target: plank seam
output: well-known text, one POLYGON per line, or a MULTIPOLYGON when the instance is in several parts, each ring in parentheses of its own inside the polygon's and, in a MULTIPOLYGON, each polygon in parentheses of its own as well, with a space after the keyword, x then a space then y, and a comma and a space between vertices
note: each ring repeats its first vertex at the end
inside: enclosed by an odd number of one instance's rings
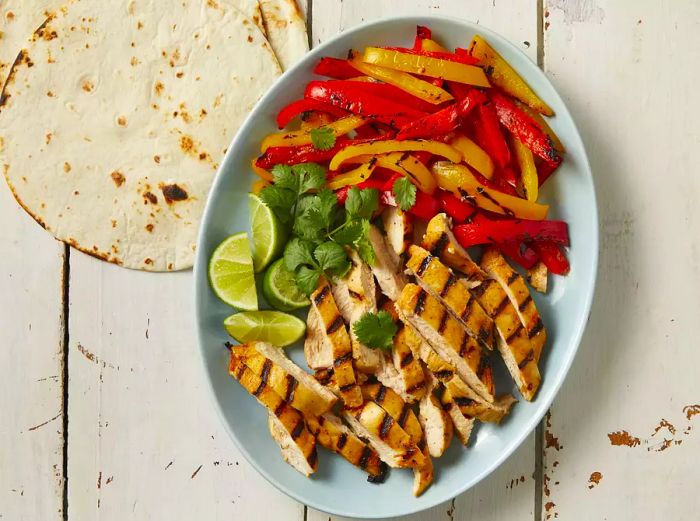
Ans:
POLYGON ((63 435, 62 472, 62 506, 63 520, 68 521, 68 389, 69 369, 68 365, 69 355, 69 317, 70 277, 70 246, 64 244, 64 250, 62 272, 62 311, 61 324, 63 336, 62 339, 62 373, 61 377, 62 383, 62 411, 63 415, 62 422, 63 435))

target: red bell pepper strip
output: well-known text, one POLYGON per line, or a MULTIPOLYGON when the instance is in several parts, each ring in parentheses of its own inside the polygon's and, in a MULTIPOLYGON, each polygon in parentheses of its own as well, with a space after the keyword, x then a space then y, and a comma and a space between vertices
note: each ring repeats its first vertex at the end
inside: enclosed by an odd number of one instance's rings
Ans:
POLYGON ((376 81, 364 81, 362 82, 350 80, 333 80, 328 82, 331 86, 336 86, 340 85, 341 87, 350 88, 393 101, 423 112, 435 112, 438 106, 421 99, 400 88, 393 85, 376 81))
POLYGON ((462 223, 466 221, 475 214, 476 210, 474 206, 461 200, 448 191, 441 190, 436 194, 441 204, 442 209, 457 223, 462 223))
POLYGON ((446 108, 417 120, 402 127, 396 137, 397 140, 421 138, 433 138, 445 135, 455 130, 475 107, 486 101, 485 95, 476 89, 473 89, 463 100, 452 104, 446 108))
POLYGON ((509 99, 505 96, 495 91, 489 93, 492 100, 499 120, 506 128, 535 154, 549 163, 556 164, 560 163, 562 159, 558 152, 557 152, 551 139, 531 117, 524 111, 518 107, 509 99))
POLYGON ((301 99, 293 102, 281 109, 277 116, 277 124, 280 129, 284 128, 296 116, 305 112, 311 111, 315 111, 327 113, 336 117, 342 117, 348 115, 348 112, 338 107, 319 101, 311 99, 301 99))
POLYGON ((478 63, 478 59, 473 57, 469 54, 465 55, 459 55, 454 53, 434 51, 427 51, 420 49, 401 47, 386 46, 381 48, 383 49, 397 51, 402 53, 409 54, 418 55, 440 59, 456 62, 469 65, 473 65, 478 63))
POLYGON ((545 182, 554 172, 559 166, 562 162, 556 163, 551 163, 544 161, 537 167, 538 181, 539 186, 542 186, 545 182))
POLYGON ((499 176, 495 175, 493 179, 488 179, 479 173, 472 170, 472 173, 479 183, 488 188, 516 197, 520 197, 515 188, 506 182, 499 176))
POLYGON ((536 264, 539 259, 535 251, 525 243, 506 242, 496 244, 496 248, 502 253, 526 269, 530 269, 536 264))
POLYGON ((305 98, 313 99, 334 105, 350 112, 372 118, 389 125, 393 128, 400 127, 416 119, 423 117, 426 113, 409 105, 376 94, 380 92, 388 92, 392 89, 380 89, 386 87, 394 87, 390 85, 341 81, 328 82, 318 81, 310 81, 305 90, 305 98))
POLYGON ((497 171, 496 178, 501 181, 514 188, 518 187, 518 177, 515 172, 509 165, 504 168, 502 168, 497 171))
POLYGON ((560 245, 553 241, 537 241, 530 244, 535 251, 540 260, 544 263, 548 270, 555 274, 562 275, 567 275, 570 270, 570 264, 560 245))
POLYGON ((384 182, 383 187, 383 191, 392 191, 395 181, 403 177, 405 177, 402 173, 392 172, 392 175, 384 182))
POLYGON ((325 76, 337 79, 348 79, 363 75, 362 73, 353 67, 348 60, 330 57, 323 57, 314 68, 313 72, 318 75, 325 76))
POLYGON ((517 219, 492 220, 482 215, 477 215, 471 223, 455 226, 454 232, 461 245, 468 247, 477 245, 510 242, 518 243, 525 242, 553 241, 556 243, 568 246, 569 240, 567 223, 563 221, 546 220, 540 221, 517 219))
POLYGON ((425 165, 430 161, 433 156, 433 154, 429 152, 425 151, 414 151, 416 152, 412 152, 412 155, 422 163, 425 165))
POLYGON ((421 219, 430 220, 442 210, 441 205, 438 199, 419 190, 416 193, 416 202, 407 212, 421 219))
POLYGON ((479 119, 475 126, 476 137, 478 142, 487 152, 499 167, 503 168, 510 163, 510 151, 504 136, 501 131, 498 116, 495 107, 493 103, 485 103, 479 106, 479 119))
MULTIPOLYGON (((380 202, 382 204, 392 206, 396 206, 393 196, 390 191, 383 190, 384 183, 372 178, 364 181, 355 186, 360 189, 372 188, 379 190, 380 202)), ((352 186, 346 186, 336 191, 336 196, 339 204, 344 205, 347 198, 347 195, 352 186)))
POLYGON ((461 100, 465 98, 473 88, 473 87, 467 84, 457 82, 448 80, 445 83, 449 92, 458 100, 461 100))
POLYGON ((255 165, 261 168, 268 170, 277 164, 284 164, 291 165, 308 162, 320 162, 329 161, 341 150, 348 146, 360 144, 385 139, 384 138, 364 139, 338 139, 333 147, 327 150, 322 150, 315 148, 313 144, 308 144, 286 147, 281 146, 277 147, 270 147, 260 156, 256 160, 255 165))
POLYGON ((416 28, 416 35, 414 43, 413 49, 418 50, 422 49, 422 40, 427 39, 432 39, 432 32, 430 28, 423 26, 418 25, 416 28))

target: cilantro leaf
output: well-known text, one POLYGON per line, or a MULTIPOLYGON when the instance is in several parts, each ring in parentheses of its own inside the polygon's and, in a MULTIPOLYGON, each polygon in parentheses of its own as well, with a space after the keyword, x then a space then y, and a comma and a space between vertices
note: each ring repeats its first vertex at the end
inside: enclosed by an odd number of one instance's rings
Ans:
POLYGON ((315 267, 317 266, 313 254, 313 243, 299 238, 292 238, 287 244, 284 251, 284 261, 286 268, 290 271, 295 271, 301 266, 309 265, 315 267))
POLYGON ((315 203, 323 220, 325 226, 328 228, 332 225, 335 219, 338 207, 337 197, 333 191, 325 188, 324 188, 319 191, 315 197, 315 203))
POLYGON ((297 287, 307 296, 311 295, 318 285, 318 283, 321 273, 316 269, 310 268, 306 266, 302 266, 296 273, 295 280, 297 287))
POLYGON ((390 350, 393 344, 393 336, 398 332, 398 327, 394 322, 390 314, 386 311, 380 311, 375 314, 370 312, 366 313, 357 321, 353 325, 353 330, 357 338, 360 342, 368 347, 376 349, 390 350))
POLYGON ((353 186, 348 192, 345 204, 346 211, 350 216, 370 219, 379 206, 379 195, 378 190, 372 188, 362 189, 353 186))
POLYGON ((417 190, 415 185, 413 185, 407 177, 403 177, 396 180, 393 185, 392 192, 395 198, 397 204, 400 209, 406 211, 413 207, 416 202, 416 198, 417 190))
POLYGON ((291 166, 283 164, 277 164, 272 168, 271 172, 273 176, 274 186, 288 189, 296 193, 299 191, 299 180, 298 176, 294 174, 291 166))
POLYGON ((260 196, 265 205, 269 207, 279 219, 282 223, 286 224, 290 222, 291 218, 291 211, 296 201, 296 194, 291 190, 274 185, 266 186, 260 193, 260 196))
POLYGON ((376 261, 376 254, 372 245, 367 236, 363 236, 361 239, 354 244, 355 248, 358 252, 359 255, 362 260, 371 266, 375 265, 376 261))
POLYGON ((300 195, 311 190, 319 190, 326 184, 326 169, 317 163, 300 163, 291 167, 292 172, 298 177, 299 188, 298 191, 300 195))
POLYGON ((314 251, 314 256, 320 267, 323 271, 335 276, 341 277, 347 273, 351 267, 351 263, 344 248, 340 245, 331 241, 327 241, 318 246, 314 251))
POLYGON ((326 126, 312 129, 310 133, 312 143, 315 148, 325 151, 331 149, 335 145, 336 137, 332 129, 326 126))
POLYGON ((315 242, 322 241, 326 235, 326 228, 323 222, 322 216, 317 208, 313 206, 307 205, 307 208, 296 217, 293 229, 294 234, 304 239, 315 242))
POLYGON ((339 244, 346 245, 353 245, 364 236, 364 219, 349 219, 344 225, 339 227, 331 236, 331 239, 339 244))

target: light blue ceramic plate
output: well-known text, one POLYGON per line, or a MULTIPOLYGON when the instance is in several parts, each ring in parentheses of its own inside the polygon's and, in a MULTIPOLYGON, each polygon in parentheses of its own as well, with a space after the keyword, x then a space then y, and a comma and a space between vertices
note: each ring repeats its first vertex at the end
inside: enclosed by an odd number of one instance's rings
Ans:
MULTIPOLYGON (((253 110, 229 148, 210 193, 201 226, 195 270, 196 314, 200 349, 215 403, 232 438, 251 464, 279 489, 299 501, 319 510, 350 517, 375 518, 404 515, 425 509, 449 500, 482 480, 505 460, 531 432, 546 412, 569 370, 586 324, 594 290, 598 252, 598 230, 596 203, 591 172, 580 136, 566 106, 546 77, 529 58, 500 35, 474 23, 441 17, 398 17, 365 24, 343 33, 315 49, 277 81, 253 110), (569 252, 572 270, 567 278, 550 277, 551 288, 547 296, 534 295, 550 335, 541 363, 543 382, 535 403, 519 402, 502 426, 481 425, 475 433, 471 447, 466 450, 455 441, 445 455, 436 462, 435 482, 422 497, 412 497, 412 472, 394 470, 384 485, 368 484, 365 475, 336 455, 320 449, 318 472, 310 479, 302 476, 282 461, 279 450, 267 432, 266 411, 227 374, 228 353, 223 344, 227 337, 221 322, 233 311, 218 300, 208 286, 207 261, 216 244, 232 233, 248 229, 247 191, 255 177, 249 167, 250 159, 258 155, 260 141, 266 134, 277 130, 274 118, 281 107, 302 96, 305 84, 314 77, 311 70, 321 56, 345 57, 348 50, 373 45, 411 45, 417 24, 430 26, 438 40, 450 48, 467 46, 475 32, 482 34, 553 108, 557 114, 551 124, 568 149, 564 164, 545 187, 542 199, 552 205, 551 217, 563 219, 569 223, 572 246, 569 252)), ((518 394, 504 369, 496 366, 498 391, 518 394)), ((293 359, 305 367, 301 347, 297 345, 289 350, 293 359)))

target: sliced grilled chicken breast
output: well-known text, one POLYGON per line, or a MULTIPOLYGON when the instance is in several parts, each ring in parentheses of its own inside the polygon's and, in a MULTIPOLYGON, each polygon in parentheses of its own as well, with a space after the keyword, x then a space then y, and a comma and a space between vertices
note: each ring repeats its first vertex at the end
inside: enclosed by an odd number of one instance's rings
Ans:
POLYGON ((284 354, 282 350, 268 343, 262 342, 252 342, 244 345, 234 347, 235 352, 244 357, 244 362, 257 376, 267 375, 267 380, 269 384, 285 401, 304 414, 320 415, 330 410, 337 400, 336 396, 313 377, 295 364, 284 354))
POLYGON ((443 407, 451 419, 453 424, 455 433, 460 441, 464 446, 468 445, 472 430, 475 422, 474 418, 469 417, 463 414, 456 403, 454 401, 449 390, 443 388, 443 393, 441 399, 443 407))
POLYGON ((435 391, 439 384, 437 380, 430 372, 426 372, 427 387, 426 393, 421 399, 419 403, 419 413, 418 418, 424 433, 429 454, 433 457, 437 458, 441 456, 449 446, 451 442, 453 434, 453 428, 451 419, 441 405, 439 400, 435 395, 435 391))
POLYGON ((381 231, 375 226, 370 227, 369 239, 376 255, 376 262, 371 268, 372 272, 376 278, 382 292, 393 300, 397 299, 406 282, 405 277, 401 270, 400 260, 397 254, 388 245, 381 231))
POLYGON ((318 315, 320 325, 324 339, 331 347, 333 358, 333 368, 335 379, 344 403, 349 406, 358 406, 362 404, 361 392, 357 384, 353 361, 351 343, 345 324, 332 295, 330 284, 325 279, 320 282, 318 287, 311 296, 312 305, 318 315))
POLYGON ((382 214, 382 220, 386 236, 386 241, 396 254, 400 255, 406 252, 413 239, 413 226, 411 218, 408 214, 397 207, 387 207, 382 214))
POLYGON ((373 373, 381 366, 383 354, 379 351, 368 348, 358 340, 354 332, 352 325, 366 313, 376 311, 376 288, 373 275, 369 267, 353 252, 351 254, 352 268, 344 278, 335 282, 332 287, 333 295, 335 301, 341 314, 349 326, 353 356, 357 370, 367 373, 373 373))
POLYGON ((535 352, 529 340, 528 335, 507 295, 495 280, 486 278, 485 272, 473 262, 466 250, 459 246, 450 229, 448 220, 442 213, 430 220, 423 247, 450 267, 462 273, 473 281, 482 281, 471 289, 471 293, 494 322, 497 334, 497 347, 510 373, 524 398, 529 401, 533 400, 540 384, 541 378, 535 357, 535 352))
POLYGON ((304 352, 307 364, 310 368, 315 370, 332 367, 333 363, 333 355, 331 346, 325 341, 316 310, 313 307, 309 309, 307 317, 307 331, 304 346, 304 352))
POLYGON ((412 245, 409 249, 409 258, 406 265, 410 273, 414 275, 418 284, 440 302, 465 328, 468 334, 477 339, 488 349, 493 349, 493 322, 479 304, 469 293, 470 286, 465 280, 458 277, 446 266, 426 250, 418 246, 412 245))
POLYGON ((404 376, 397 368, 393 362, 392 357, 386 356, 381 366, 374 375, 379 382, 395 391, 405 401, 412 404, 416 399, 415 395, 409 394, 406 390, 406 385, 404 376))
POLYGON ((470 282, 483 280, 486 276, 482 269, 472 260, 466 249, 462 248, 456 240, 451 229, 450 221, 446 214, 442 213, 433 217, 429 222, 423 238, 422 247, 429 252, 435 257, 441 258, 447 265, 459 271, 465 275, 470 282))
MULTIPOLYGON (((470 388, 458 375, 454 366, 441 357, 429 346, 424 344, 419 355, 428 369, 445 387, 450 393, 454 401, 459 407, 462 413, 469 417, 473 417, 485 422, 498 423, 508 414, 512 406, 516 401, 512 395, 508 394, 495 399, 492 403, 485 400, 470 388)), ((495 391, 491 370, 489 366, 485 366, 480 375, 481 379, 493 395, 495 391)))
POLYGON ((415 284, 407 284, 397 302, 397 310, 402 320, 409 323, 440 355, 454 365, 460 377, 477 393, 487 401, 493 401, 494 397, 488 388, 481 380, 479 376, 482 368, 483 356, 479 345, 476 340, 469 336, 459 322, 447 312, 441 304, 424 290, 415 284))
POLYGON ((340 455, 353 465, 368 473, 374 482, 382 481, 386 473, 386 466, 379 457, 376 451, 356 436, 338 417, 331 413, 316 417, 306 417, 307 427, 316 436, 317 442, 327 449, 340 455))
POLYGON ((347 408, 343 410, 344 417, 350 426, 359 437, 367 440, 372 447, 376 450, 382 460, 392 467, 408 468, 419 467, 425 464, 424 456, 410 437, 384 409, 372 401, 366 401, 362 406, 355 408, 347 408))
POLYGON ((527 271, 527 281, 533 289, 541 293, 547 293, 548 277, 548 269, 540 260, 537 264, 527 271))
POLYGON ((264 406, 268 409, 276 421, 273 422, 275 426, 273 436, 282 449, 284 459, 298 471, 308 476, 316 470, 318 464, 315 438, 307 428, 301 413, 290 405, 268 385, 266 378, 262 378, 257 375, 245 364, 244 357, 238 355, 232 350, 230 361, 229 372, 238 382, 264 406))
POLYGON ((546 342, 547 334, 540 315, 533 299, 522 276, 511 267, 503 256, 495 248, 487 248, 484 253, 480 264, 490 277, 498 282, 508 297, 527 333, 534 352, 535 362, 539 362, 542 349, 546 342))

